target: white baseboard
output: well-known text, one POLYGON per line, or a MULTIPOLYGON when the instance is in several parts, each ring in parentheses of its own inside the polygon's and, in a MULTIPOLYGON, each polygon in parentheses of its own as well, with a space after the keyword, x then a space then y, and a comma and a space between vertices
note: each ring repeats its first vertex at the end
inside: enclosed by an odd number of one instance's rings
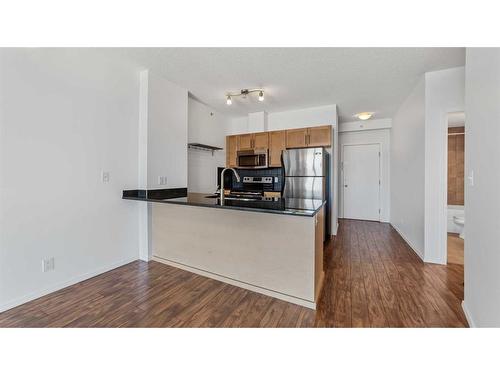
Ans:
POLYGON ((397 232, 409 246, 414 252, 414 253, 418 255, 421 260, 424 261, 423 254, 421 254, 417 251, 415 246, 412 243, 403 233, 394 223, 390 223, 390 224, 397 232))
POLYGON ((336 236, 338 232, 339 224, 338 220, 336 224, 336 225, 332 234, 330 235, 336 236))
POLYGON ((131 257, 97 269, 93 271, 71 278, 65 281, 50 286, 11 300, 1 305, 0 306, 0 312, 8 310, 28 302, 72 285, 119 267, 139 259, 136 257, 131 257))
POLYGON ((226 283, 232 285, 259 293, 282 300, 316 310, 316 303, 312 302, 268 289, 263 288, 217 274, 200 269, 188 266, 184 264, 172 261, 153 255, 152 260, 174 267, 178 268, 200 275, 226 283))
POLYGON ((461 306, 467 321, 470 328, 475 328, 477 327, 474 322, 468 309, 466 305, 464 299, 461 304, 461 306))

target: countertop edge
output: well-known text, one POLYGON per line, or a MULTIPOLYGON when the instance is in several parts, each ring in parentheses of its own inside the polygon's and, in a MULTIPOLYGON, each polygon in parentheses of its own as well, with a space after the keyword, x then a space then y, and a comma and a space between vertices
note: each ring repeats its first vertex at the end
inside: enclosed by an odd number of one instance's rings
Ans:
POLYGON ((175 201, 171 201, 170 199, 157 199, 137 197, 123 196, 122 199, 125 200, 141 201, 155 203, 173 204, 187 206, 202 207, 220 209, 235 210, 252 212, 273 214, 284 215, 299 216, 304 217, 314 217, 321 209, 327 203, 324 200, 321 205, 313 211, 314 210, 302 210, 298 209, 291 212, 275 210, 268 210, 264 209, 247 207, 229 206, 225 206, 209 204, 199 203, 191 203, 175 201))

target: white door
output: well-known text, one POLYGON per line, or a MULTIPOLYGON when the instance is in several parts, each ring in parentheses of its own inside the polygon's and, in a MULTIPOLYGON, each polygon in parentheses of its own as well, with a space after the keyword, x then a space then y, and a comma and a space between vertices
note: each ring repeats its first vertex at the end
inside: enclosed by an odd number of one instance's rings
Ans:
POLYGON ((343 145, 343 190, 344 218, 379 221, 380 217, 380 144, 361 144, 359 145, 343 145))

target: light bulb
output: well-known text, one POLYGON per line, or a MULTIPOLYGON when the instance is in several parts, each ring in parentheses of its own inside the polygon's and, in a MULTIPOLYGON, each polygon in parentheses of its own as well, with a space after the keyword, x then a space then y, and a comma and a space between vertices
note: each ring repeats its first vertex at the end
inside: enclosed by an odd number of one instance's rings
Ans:
POLYGON ((227 99, 226 101, 227 105, 231 105, 232 104, 232 100, 230 94, 229 96, 228 94, 227 99))
POLYGON ((264 93, 265 92, 261 91, 260 90, 258 100, 262 102, 263 100, 264 102, 264 93))

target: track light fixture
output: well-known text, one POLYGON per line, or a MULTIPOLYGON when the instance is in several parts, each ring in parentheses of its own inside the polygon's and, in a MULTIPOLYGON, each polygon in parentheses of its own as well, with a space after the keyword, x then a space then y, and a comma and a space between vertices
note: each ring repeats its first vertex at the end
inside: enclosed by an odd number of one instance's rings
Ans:
POLYGON ((226 101, 227 105, 231 105, 232 103, 232 99, 233 97, 242 96, 245 98, 251 93, 258 92, 258 99, 260 102, 264 101, 264 90, 259 88, 255 88, 257 89, 242 89, 240 92, 236 93, 227 93, 226 96, 226 101))

